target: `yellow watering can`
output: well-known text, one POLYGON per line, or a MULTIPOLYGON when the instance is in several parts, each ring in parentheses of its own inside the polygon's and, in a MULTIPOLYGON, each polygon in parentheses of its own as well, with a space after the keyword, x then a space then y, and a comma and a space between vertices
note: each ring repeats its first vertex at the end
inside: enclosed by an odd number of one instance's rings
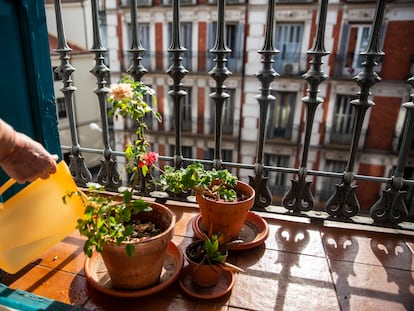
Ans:
MULTIPOLYGON (((37 179, 5 202, 0 204, 0 268, 9 273, 15 273, 29 263, 37 258, 49 248, 74 231, 77 223, 77 219, 82 218, 84 209, 81 199, 75 195, 64 204, 62 197, 69 191, 78 191, 77 187, 73 180, 68 168, 63 160, 57 166, 57 172, 45 180, 37 179)), ((12 178, 0 187, 0 195, 16 182, 12 178)))

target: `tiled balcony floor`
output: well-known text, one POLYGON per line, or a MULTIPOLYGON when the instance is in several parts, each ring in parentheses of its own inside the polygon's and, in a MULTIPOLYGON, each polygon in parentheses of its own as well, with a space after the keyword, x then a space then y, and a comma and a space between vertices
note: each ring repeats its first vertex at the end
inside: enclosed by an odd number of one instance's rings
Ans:
MULTIPOLYGON (((1 282, 13 289, 20 289, 41 296, 90 310, 196 310, 200 311, 209 310, 337 310, 414 310, 414 236, 340 228, 324 227, 281 219, 267 219, 269 226, 269 235, 264 244, 254 249, 232 252, 230 261, 245 269, 245 273, 240 273, 235 276, 235 284, 231 293, 219 299, 208 301, 191 298, 184 293, 176 282, 166 289, 156 294, 143 298, 119 298, 105 295, 89 285, 84 270, 85 257, 82 251, 83 240, 76 231, 52 248, 37 260, 15 275, 2 274, 1 282)), ((177 221, 174 242, 183 249, 193 238, 192 221, 198 210, 187 206, 175 206, 171 206, 177 216, 177 221)))

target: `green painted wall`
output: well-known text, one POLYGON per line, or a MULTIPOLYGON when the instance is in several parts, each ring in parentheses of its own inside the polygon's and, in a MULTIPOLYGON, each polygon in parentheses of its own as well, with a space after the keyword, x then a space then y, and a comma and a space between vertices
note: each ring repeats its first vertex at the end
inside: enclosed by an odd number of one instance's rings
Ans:
MULTIPOLYGON (((52 73, 44 4, 44 0, 0 0, 0 117, 10 123, 16 130, 21 131, 40 142, 51 152, 61 155, 54 94, 52 73)), ((0 184, 9 178, 0 171, 0 184)))

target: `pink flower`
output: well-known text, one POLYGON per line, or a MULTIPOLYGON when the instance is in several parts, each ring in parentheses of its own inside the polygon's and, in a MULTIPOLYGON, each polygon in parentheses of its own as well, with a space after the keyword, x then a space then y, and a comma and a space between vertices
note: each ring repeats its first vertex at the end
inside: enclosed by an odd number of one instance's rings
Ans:
POLYGON ((118 84, 112 84, 110 88, 110 95, 113 99, 117 101, 121 101, 123 98, 132 99, 133 97, 133 92, 130 84, 124 83, 120 83, 118 84))
POLYGON ((149 166, 153 165, 158 159, 159 154, 154 152, 148 152, 145 156, 145 164, 146 162, 147 166, 149 166))

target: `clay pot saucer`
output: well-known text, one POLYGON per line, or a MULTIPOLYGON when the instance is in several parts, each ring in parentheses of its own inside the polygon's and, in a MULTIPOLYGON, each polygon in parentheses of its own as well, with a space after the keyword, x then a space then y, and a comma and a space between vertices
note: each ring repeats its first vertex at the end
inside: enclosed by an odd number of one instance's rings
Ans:
POLYGON ((202 299, 214 299, 219 298, 225 295, 231 291, 233 287, 235 279, 233 273, 229 271, 224 270, 220 277, 217 285, 210 287, 201 287, 197 285, 192 281, 190 267, 186 266, 182 272, 182 276, 179 281, 180 286, 185 293, 192 297, 202 299))
POLYGON ((141 297, 150 295, 158 292, 166 288, 178 279, 184 263, 184 257, 180 248, 178 247, 171 241, 168 246, 167 254, 162 271, 159 282, 153 286, 144 289, 134 290, 123 290, 112 287, 111 281, 100 253, 94 252, 91 258, 87 258, 85 265, 85 272, 89 283, 96 289, 108 295, 119 297, 141 297))
MULTIPOLYGON (((260 245, 267 239, 269 232, 268 224, 263 218, 253 212, 249 212, 240 232, 236 239, 240 239, 243 242, 235 244, 231 247, 231 250, 241 250, 250 249, 260 245)), ((192 222, 192 226, 195 236, 200 239, 203 239, 204 235, 207 231, 203 227, 201 220, 201 213, 193 218, 192 222)))

